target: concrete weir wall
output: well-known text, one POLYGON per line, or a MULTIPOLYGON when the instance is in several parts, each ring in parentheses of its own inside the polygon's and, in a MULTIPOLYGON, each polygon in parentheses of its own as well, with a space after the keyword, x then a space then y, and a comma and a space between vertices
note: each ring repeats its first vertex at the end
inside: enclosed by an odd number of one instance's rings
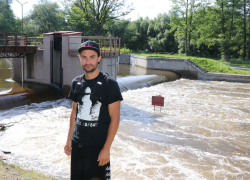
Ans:
POLYGON ((231 74, 221 73, 208 72, 196 64, 191 61, 187 59, 164 58, 158 57, 151 57, 139 56, 131 55, 131 64, 134 65, 146 68, 153 69, 164 70, 173 71, 179 73, 185 77, 188 78, 198 80, 205 80, 218 81, 239 82, 246 83, 250 83, 250 76, 248 75, 231 74))
POLYGON ((131 56, 130 54, 120 54, 119 59, 119 63, 122 64, 130 64, 130 60, 131 56))

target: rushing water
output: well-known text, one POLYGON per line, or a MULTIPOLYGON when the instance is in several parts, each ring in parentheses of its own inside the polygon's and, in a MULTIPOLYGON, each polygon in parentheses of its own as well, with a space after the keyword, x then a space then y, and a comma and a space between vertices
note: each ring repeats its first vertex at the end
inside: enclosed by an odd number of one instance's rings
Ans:
MULTIPOLYGON (((250 84, 234 83, 211 81, 212 82, 181 79, 169 82, 157 83, 165 80, 160 71, 158 75, 146 75, 121 77, 125 75, 119 75, 118 82, 128 89, 122 93, 124 99, 121 106, 121 120, 119 129, 111 150, 111 157, 112 179, 118 180, 127 179, 135 180, 187 179, 250 179, 250 84), (151 105, 152 95, 162 95, 165 99, 165 106, 160 110, 159 106, 155 108, 151 105), (136 87, 148 86, 151 84, 157 84, 149 87, 137 88, 136 87)), ((66 140, 71 109, 71 101, 66 99, 49 101, 22 106, 0 111, 0 122, 12 122, 13 126, 0 134, 0 150, 11 150, 11 154, 5 155, 8 163, 17 163, 26 168, 44 172, 62 179, 69 179, 70 159, 64 154, 63 149, 66 140)))
POLYGON ((38 84, 26 83, 22 83, 16 82, 12 80, 12 69, 11 60, 9 59, 1 59, 0 57, 0 110, 7 109, 18 106, 27 105, 33 103, 37 103, 50 100, 55 100, 60 98, 60 97, 50 86, 46 85, 38 84))

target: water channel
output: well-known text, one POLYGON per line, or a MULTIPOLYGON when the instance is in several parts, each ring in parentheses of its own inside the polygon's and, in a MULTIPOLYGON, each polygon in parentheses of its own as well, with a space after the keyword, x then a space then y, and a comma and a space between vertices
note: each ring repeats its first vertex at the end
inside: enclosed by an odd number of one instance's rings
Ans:
MULTIPOLYGON (((118 81, 123 87, 123 99, 121 107, 121 118, 120 127, 111 149, 111 159, 112 179, 119 180, 127 179, 136 180, 194 179, 250 179, 250 84, 209 81, 199 81, 182 79, 170 72, 141 69, 127 65, 119 65, 118 81), (154 108, 151 104, 152 95, 162 95, 165 99, 165 105, 160 111, 159 107, 154 108)), ((12 122, 14 125, 4 132, 0 132, 0 149, 9 150, 11 154, 5 155, 8 163, 16 163, 26 168, 36 170, 63 179, 69 179, 70 158, 63 154, 63 147, 66 140, 72 101, 65 99, 57 99, 16 107, 0 111, 0 122, 12 122)))

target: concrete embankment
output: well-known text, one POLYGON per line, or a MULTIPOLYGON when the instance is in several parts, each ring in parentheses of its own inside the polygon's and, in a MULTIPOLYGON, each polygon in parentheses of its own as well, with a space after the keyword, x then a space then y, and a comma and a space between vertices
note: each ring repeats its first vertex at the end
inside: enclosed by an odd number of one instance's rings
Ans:
POLYGON ((180 74, 184 77, 191 79, 200 80, 222 81, 234 82, 249 83, 250 83, 250 75, 232 74, 221 73, 211 72, 207 72, 207 71, 191 61, 187 59, 166 58, 158 57, 150 57, 131 55, 131 60, 130 64, 142 67, 151 69, 164 70, 172 71, 176 72, 180 74))

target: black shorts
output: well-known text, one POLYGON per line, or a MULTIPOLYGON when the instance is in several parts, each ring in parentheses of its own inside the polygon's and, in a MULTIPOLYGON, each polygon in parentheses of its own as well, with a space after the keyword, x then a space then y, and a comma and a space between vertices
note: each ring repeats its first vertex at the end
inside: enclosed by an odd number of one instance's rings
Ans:
POLYGON ((110 162, 107 164, 103 166, 98 166, 99 162, 97 161, 98 159, 99 154, 103 146, 99 145, 83 145, 80 147, 76 142, 72 141, 71 165, 71 180, 109 180, 111 179, 110 166, 110 162))

